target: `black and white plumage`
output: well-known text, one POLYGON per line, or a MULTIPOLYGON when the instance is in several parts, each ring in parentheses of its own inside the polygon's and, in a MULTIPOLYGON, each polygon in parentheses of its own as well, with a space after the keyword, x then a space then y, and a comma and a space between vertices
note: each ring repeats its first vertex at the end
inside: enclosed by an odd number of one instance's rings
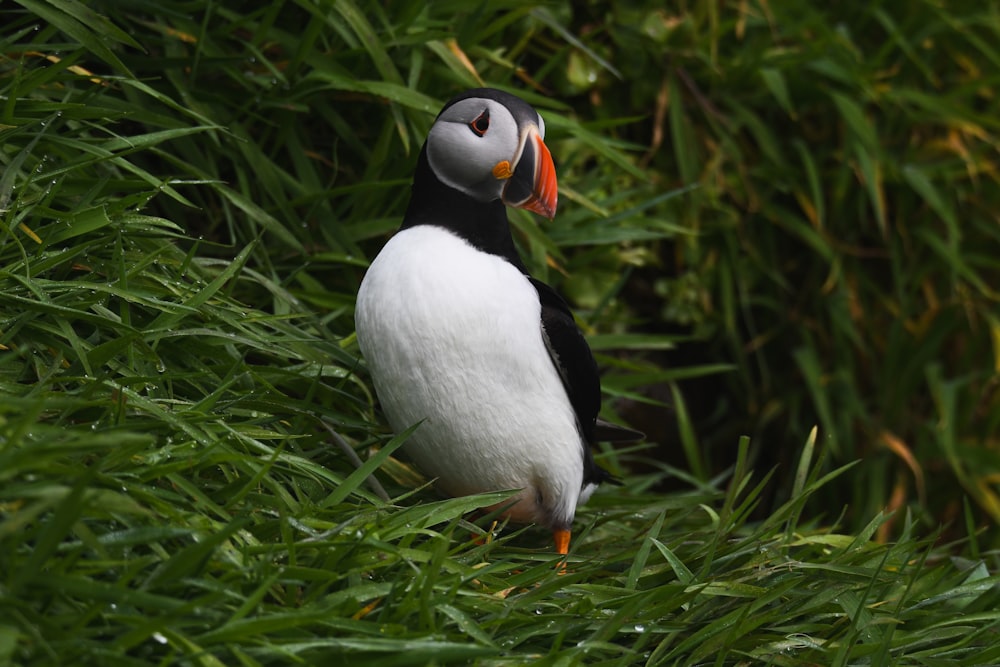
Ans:
POLYGON ((455 496, 502 489, 523 489, 507 514, 514 521, 539 523, 553 530, 558 551, 566 554, 574 512, 609 475, 595 464, 589 446, 599 440, 633 440, 642 435, 599 420, 600 382, 595 360, 565 301, 550 287, 529 276, 513 244, 505 206, 522 207, 552 218, 558 201, 553 161, 544 142, 544 123, 539 114, 519 97, 493 89, 473 89, 451 100, 438 115, 420 154, 404 223, 372 263, 359 290, 356 313, 357 339, 369 366, 379 399, 393 429, 398 432, 423 421, 403 447, 419 468, 447 493, 455 496))

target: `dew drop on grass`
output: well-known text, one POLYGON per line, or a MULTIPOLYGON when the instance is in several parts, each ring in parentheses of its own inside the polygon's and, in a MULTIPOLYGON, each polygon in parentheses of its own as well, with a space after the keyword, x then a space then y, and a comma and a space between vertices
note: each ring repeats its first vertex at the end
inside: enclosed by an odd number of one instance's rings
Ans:
POLYGON ((167 638, 164 635, 157 631, 152 634, 152 638, 156 641, 161 644, 167 644, 168 642, 167 638))
POLYGON ((634 631, 638 633, 640 633, 645 632, 646 628, 645 625, 641 624, 635 624, 634 627, 634 631))

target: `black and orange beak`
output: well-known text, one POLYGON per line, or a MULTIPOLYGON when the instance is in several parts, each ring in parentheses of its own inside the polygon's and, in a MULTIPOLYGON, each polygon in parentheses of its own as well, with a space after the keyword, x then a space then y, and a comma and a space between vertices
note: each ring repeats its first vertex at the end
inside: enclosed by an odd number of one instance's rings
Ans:
POLYGON ((558 192, 556 174, 552 157, 536 126, 529 125, 522 136, 523 149, 503 190, 502 199, 505 204, 529 210, 552 220, 556 212, 558 192))

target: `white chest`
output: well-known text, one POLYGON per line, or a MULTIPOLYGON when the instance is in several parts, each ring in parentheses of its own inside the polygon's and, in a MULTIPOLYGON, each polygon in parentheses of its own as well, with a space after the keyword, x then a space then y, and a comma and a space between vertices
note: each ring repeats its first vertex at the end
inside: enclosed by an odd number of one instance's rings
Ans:
POLYGON ((520 519, 548 523, 571 520, 582 485, 583 449, 574 412, 543 342, 537 291, 520 271, 500 257, 485 254, 444 229, 422 226, 404 230, 391 239, 371 266, 359 291, 356 318, 359 344, 369 364, 379 398, 393 428, 398 431, 424 420, 406 446, 409 454, 426 474, 439 478, 439 485, 453 495, 508 488, 526 489, 519 507, 526 513, 520 519))

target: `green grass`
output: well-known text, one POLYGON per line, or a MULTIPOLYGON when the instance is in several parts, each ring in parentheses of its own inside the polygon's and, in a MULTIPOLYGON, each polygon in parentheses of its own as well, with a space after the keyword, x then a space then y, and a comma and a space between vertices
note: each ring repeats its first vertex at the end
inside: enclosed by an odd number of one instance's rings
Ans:
MULTIPOLYGON (((25 0, 0 7, 0 412, 0 665, 550 664, 555 665, 984 665, 1000 663, 1000 579, 995 541, 981 514, 991 495, 988 455, 974 468, 967 420, 933 425, 940 415, 971 414, 967 392, 981 377, 956 375, 932 347, 923 371, 936 412, 917 427, 945 440, 949 470, 963 474, 947 523, 930 521, 919 504, 883 514, 890 497, 868 460, 844 464, 845 450, 818 432, 728 439, 732 460, 722 462, 707 449, 685 381, 746 375, 742 359, 663 367, 659 353, 690 349, 691 332, 669 335, 650 325, 629 292, 672 246, 687 251, 720 240, 717 231, 695 229, 679 210, 702 211, 718 193, 683 156, 683 116, 672 117, 677 164, 694 172, 676 180, 632 138, 636 121, 609 92, 628 85, 660 34, 653 23, 625 54, 608 47, 635 17, 609 14, 601 29, 586 30, 568 8, 513 2, 502 11, 445 3, 404 5, 389 12, 376 2, 273 3, 248 11, 239 3, 129 2, 87 7, 68 0, 25 0), (399 220, 417 150, 440 102, 479 79, 511 89, 530 81, 525 95, 544 112, 564 194, 557 220, 542 227, 526 214, 514 218, 519 243, 532 270, 569 293, 605 369, 609 414, 642 405, 677 422, 667 444, 684 452, 678 467, 647 446, 602 453, 603 462, 626 477, 625 487, 602 489, 580 513, 566 575, 560 575, 543 530, 493 524, 470 513, 504 496, 440 499, 394 455, 401 442, 383 427, 353 335, 353 299, 367 261, 399 220), (781 467, 759 465, 769 448, 792 453, 781 467), (651 399, 659 385, 672 397, 670 409, 651 399), (374 469, 390 501, 365 481, 374 469), (359 471, 341 444, 365 461, 359 471)), ((812 396, 823 405, 825 358, 804 348, 794 354, 798 367, 813 370, 812 396)), ((718 15, 685 14, 706 53, 722 30, 718 15)), ((669 294, 714 288, 714 274, 669 294)), ((834 402, 820 420, 853 414, 834 402)), ((945 341, 958 320, 951 318, 931 340, 945 341)), ((681 297, 672 313, 696 312, 681 297)), ((769 300, 765 275, 752 284, 769 300)))
POLYGON ((665 212, 690 232, 659 248, 664 267, 641 275, 662 298, 647 310, 657 321, 692 331, 699 344, 687 346, 670 361, 727 360, 736 370, 687 393, 706 460, 725 459, 737 435, 752 434, 761 466, 793 461, 795 443, 786 436, 818 425, 834 462, 864 459, 866 465, 822 495, 826 503, 851 496, 848 524, 855 531, 893 498, 893 507, 918 507, 939 522, 958 522, 964 495, 974 499, 982 525, 1000 523, 1000 394, 995 390, 1000 362, 1000 255, 991 250, 999 246, 1000 168, 995 147, 1000 141, 1000 26, 996 4, 917 1, 901 12, 894 3, 701 3, 684 10, 621 6, 598 18, 606 31, 594 40, 627 77, 624 86, 605 76, 585 88, 602 99, 597 114, 611 118, 651 109, 650 126, 632 127, 627 136, 654 139, 643 158, 665 186, 698 183, 691 195, 664 203, 665 212))

